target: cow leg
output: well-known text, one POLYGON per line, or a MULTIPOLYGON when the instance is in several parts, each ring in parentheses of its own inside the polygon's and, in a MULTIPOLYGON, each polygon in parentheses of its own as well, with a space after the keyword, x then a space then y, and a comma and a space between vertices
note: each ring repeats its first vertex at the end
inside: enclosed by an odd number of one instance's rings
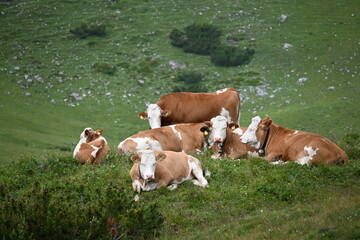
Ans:
POLYGON ((280 157, 282 156, 280 154, 272 153, 271 153, 267 155, 263 158, 266 160, 270 162, 279 158, 280 157))
POLYGON ((200 186, 201 187, 208 187, 208 182, 203 175, 203 171, 202 170, 200 161, 192 157, 190 158, 193 158, 189 161, 190 167, 190 169, 193 175, 196 177, 197 181, 192 180, 192 182, 196 185, 200 186))
POLYGON ((141 184, 138 180, 134 180, 132 183, 133 190, 139 193, 140 195, 141 189, 141 184))
POLYGON ((179 185, 180 184, 172 184, 168 186, 168 189, 172 191, 176 189, 179 185))

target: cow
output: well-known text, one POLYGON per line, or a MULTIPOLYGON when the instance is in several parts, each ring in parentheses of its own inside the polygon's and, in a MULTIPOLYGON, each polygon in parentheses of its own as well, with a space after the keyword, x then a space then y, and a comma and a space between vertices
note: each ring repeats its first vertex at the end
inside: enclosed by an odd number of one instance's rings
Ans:
POLYGON ((227 88, 211 93, 197 93, 185 92, 173 93, 162 96, 155 104, 148 104, 147 111, 138 113, 138 117, 141 119, 148 119, 151 129, 174 124, 183 123, 200 123, 209 120, 213 117, 220 115, 225 116, 229 122, 240 122, 240 109, 241 105, 240 101, 240 97, 237 91, 232 88, 227 88))
POLYGON ((276 164, 290 161, 294 161, 300 164, 312 164, 316 165, 321 164, 346 164, 348 160, 347 154, 340 148, 332 142, 324 137, 316 134, 288 129, 273 123, 271 118, 267 117, 262 120, 259 116, 254 117, 247 130, 241 138, 243 143, 250 144, 258 150, 260 155, 269 162, 276 160, 273 164, 276 164))
POLYGON ((80 140, 75 148, 73 153, 73 157, 78 160, 82 164, 99 164, 106 157, 107 153, 110 149, 107 142, 105 138, 101 136, 104 130, 97 130, 95 131, 91 128, 85 128, 83 132, 82 132, 80 136, 80 140))
POLYGON ((240 138, 247 128, 239 127, 238 123, 227 123, 226 119, 222 116, 218 116, 210 120, 212 121, 206 121, 204 126, 200 130, 204 135, 208 137, 208 141, 212 143, 212 149, 214 153, 212 156, 213 159, 217 159, 223 157, 228 157, 232 159, 238 159, 242 157, 252 156, 253 157, 258 157, 256 149, 249 145, 245 144, 241 142, 240 138))
MULTIPOLYGON (((194 184, 204 188, 208 186, 208 182, 203 175, 203 172, 200 161, 196 158, 182 152, 164 151, 159 151, 145 150, 131 157, 134 164, 129 173, 132 180, 132 186, 133 190, 140 194, 141 191, 149 191, 166 186, 171 190, 176 189, 180 183, 187 180, 191 180, 194 184)), ((135 196, 135 200, 138 200, 137 196, 135 196)))
POLYGON ((200 128, 205 124, 201 123, 188 123, 184 124, 178 124, 152 129, 141 131, 127 138, 121 142, 118 146, 118 154, 135 154, 140 152, 143 150, 148 150, 161 151, 165 150, 170 151, 180 152, 182 151, 186 153, 191 154, 198 152, 204 149, 207 144, 207 140, 200 131, 200 128))

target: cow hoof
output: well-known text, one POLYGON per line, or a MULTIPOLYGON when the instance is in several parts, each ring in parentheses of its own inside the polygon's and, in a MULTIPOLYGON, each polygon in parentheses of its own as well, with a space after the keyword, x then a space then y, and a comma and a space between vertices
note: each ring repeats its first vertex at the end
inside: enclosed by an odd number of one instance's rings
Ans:
POLYGON ((140 201, 140 199, 138 195, 135 195, 134 199, 132 200, 136 202, 140 201))
POLYGON ((220 157, 220 155, 215 155, 215 154, 210 157, 213 159, 219 159, 220 157))
POLYGON ((176 189, 179 185, 177 184, 173 184, 169 186, 168 189, 172 191, 176 189))

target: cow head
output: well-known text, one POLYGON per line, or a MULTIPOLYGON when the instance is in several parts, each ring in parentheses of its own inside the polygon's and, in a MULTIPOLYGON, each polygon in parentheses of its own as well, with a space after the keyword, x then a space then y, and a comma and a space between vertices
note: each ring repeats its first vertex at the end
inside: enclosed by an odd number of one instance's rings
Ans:
POLYGON ((93 141, 97 139, 102 135, 103 131, 102 129, 94 131, 92 128, 85 128, 83 132, 82 132, 80 136, 80 140, 84 140, 85 142, 89 142, 93 141))
POLYGON ((139 163, 139 172, 141 176, 140 177, 147 181, 149 181, 155 179, 155 172, 157 161, 161 161, 165 159, 166 157, 165 153, 160 152, 156 154, 154 151, 150 150, 145 150, 140 153, 135 155, 131 158, 135 163, 139 163))
POLYGON ((199 130, 203 132, 205 139, 209 139, 208 140, 210 146, 214 145, 218 148, 214 151, 216 155, 222 153, 222 146, 224 141, 225 141, 227 134, 227 128, 231 128, 233 130, 237 128, 239 124, 233 123, 228 124, 227 119, 223 116, 219 116, 212 118, 211 121, 206 121, 204 126, 199 130))
POLYGON ((162 110, 157 104, 149 104, 146 112, 140 112, 137 116, 141 119, 148 119, 151 129, 158 128, 162 127, 161 126, 161 118, 164 117, 170 117, 168 116, 172 113, 171 112, 166 110, 162 110))
POLYGON ((251 144, 254 148, 258 149, 261 147, 261 143, 264 142, 267 134, 267 130, 268 130, 272 122, 272 120, 268 117, 262 120, 259 116, 255 116, 257 117, 252 118, 252 121, 248 128, 242 136, 241 139, 242 143, 249 144, 251 144))

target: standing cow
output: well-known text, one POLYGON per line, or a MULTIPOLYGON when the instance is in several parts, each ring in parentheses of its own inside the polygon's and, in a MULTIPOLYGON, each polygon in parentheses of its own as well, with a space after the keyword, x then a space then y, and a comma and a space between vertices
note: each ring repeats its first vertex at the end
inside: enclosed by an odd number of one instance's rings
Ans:
POLYGON ((110 149, 107 142, 104 137, 102 137, 103 130, 97 130, 95 131, 91 128, 85 128, 83 132, 82 132, 80 136, 80 140, 75 148, 73 153, 73 157, 83 164, 99 164, 105 158, 107 153, 110 149))
POLYGON ((148 119, 151 129, 173 124, 184 123, 200 123, 209 120, 213 117, 220 115, 225 116, 228 122, 240 122, 240 109, 241 105, 240 101, 240 97, 237 91, 232 88, 227 88, 211 93, 199 93, 183 92, 167 94, 162 97, 154 104, 149 105, 146 112, 140 112, 137 116, 141 119, 148 119))
POLYGON ((241 138, 243 143, 250 144, 257 149, 259 149, 259 154, 262 154, 267 161, 280 160, 274 163, 280 163, 290 161, 294 161, 300 164, 343 164, 348 162, 348 158, 346 153, 336 145, 329 140, 322 136, 306 132, 297 131, 285 128, 272 123, 272 119, 268 117, 262 120, 259 116, 253 118, 251 123, 246 131, 241 138))
POLYGON ((207 140, 205 136, 200 132, 200 128, 205 125, 202 123, 188 123, 184 124, 177 124, 169 126, 141 131, 127 138, 121 142, 118 146, 118 154, 135 154, 145 150, 163 151, 163 150, 179 152, 183 151, 184 153, 192 154, 202 150, 206 146, 207 140))
POLYGON ((240 128, 238 124, 234 123, 227 123, 226 119, 222 116, 218 116, 210 120, 212 121, 206 121, 204 126, 200 130, 204 135, 208 137, 208 142, 212 142, 212 149, 214 153, 211 157, 215 159, 223 157, 228 157, 233 159, 237 159, 242 157, 251 156, 258 157, 257 150, 253 147, 247 144, 241 142, 240 138, 247 128, 240 128))

